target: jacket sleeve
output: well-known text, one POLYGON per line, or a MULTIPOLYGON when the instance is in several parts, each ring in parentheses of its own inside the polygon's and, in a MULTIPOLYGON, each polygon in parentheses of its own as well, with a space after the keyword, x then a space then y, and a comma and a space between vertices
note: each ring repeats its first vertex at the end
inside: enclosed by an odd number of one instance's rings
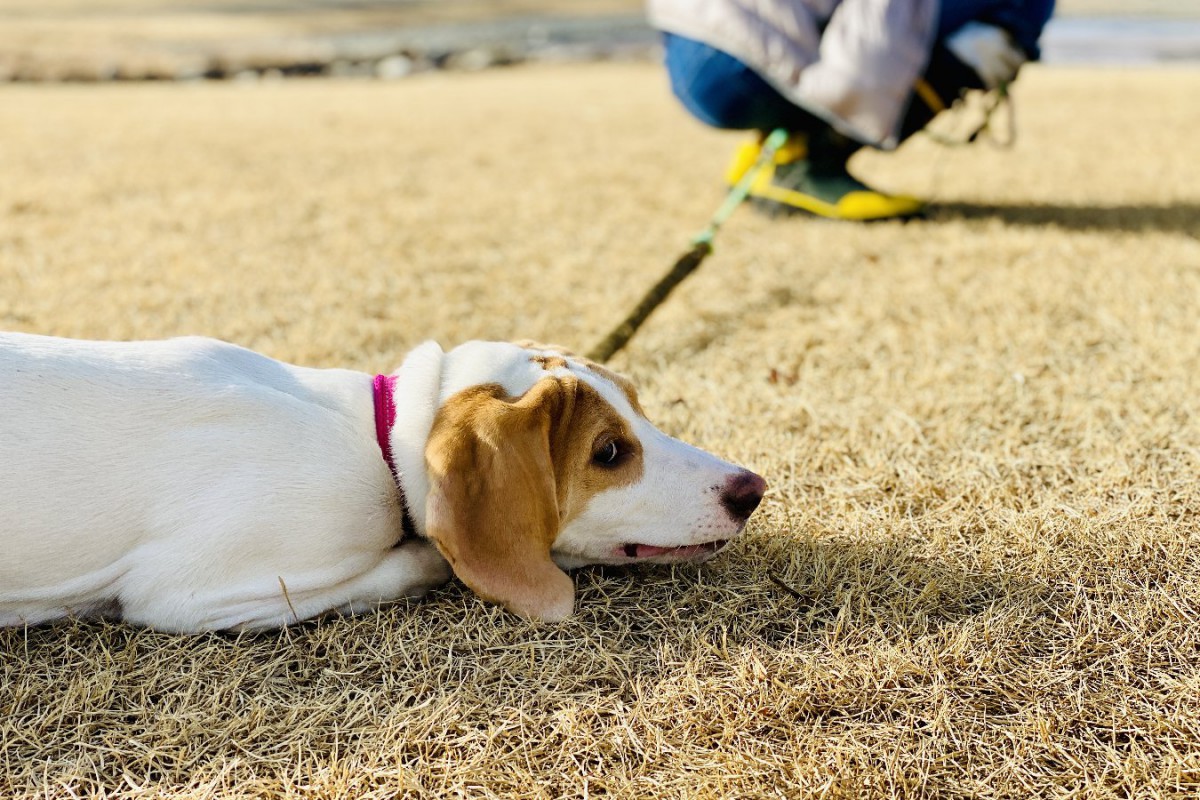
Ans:
POLYGON ((835 10, 821 38, 817 60, 800 72, 794 85, 794 98, 807 108, 824 110, 822 116, 845 132, 868 143, 884 147, 893 147, 916 80, 922 74, 929 57, 937 24, 937 4, 928 0, 845 0, 835 10))
POLYGON ((857 140, 880 147, 894 147, 914 83, 925 67, 936 31, 938 0, 647 0, 650 20, 656 27, 703 42, 738 59, 757 72, 783 96, 857 140))

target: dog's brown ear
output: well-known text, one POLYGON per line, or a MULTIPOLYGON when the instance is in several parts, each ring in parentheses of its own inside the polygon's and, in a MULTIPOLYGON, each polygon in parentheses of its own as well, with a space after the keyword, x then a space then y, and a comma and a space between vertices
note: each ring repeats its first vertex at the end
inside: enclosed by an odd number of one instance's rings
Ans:
POLYGON ((550 550, 560 526, 555 474, 550 452, 553 423, 569 412, 573 397, 568 384, 560 379, 544 378, 520 398, 506 398, 503 388, 495 384, 472 387, 453 396, 439 409, 425 451, 430 484, 426 510, 427 533, 451 565, 456 575, 483 599, 501 604, 522 617, 550 621, 570 616, 574 599, 574 583, 551 559, 550 550))

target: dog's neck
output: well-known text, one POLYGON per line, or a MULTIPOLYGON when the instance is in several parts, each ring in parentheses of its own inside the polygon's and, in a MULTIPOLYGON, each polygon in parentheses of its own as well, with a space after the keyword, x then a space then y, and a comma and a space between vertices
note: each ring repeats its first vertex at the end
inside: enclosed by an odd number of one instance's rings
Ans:
POLYGON ((374 418, 377 442, 384 460, 392 475, 396 490, 396 495, 401 513, 401 525, 404 538, 410 538, 417 535, 401 480, 392 452, 391 431, 396 419, 394 388, 397 379, 395 375, 377 374, 373 382, 374 418))
POLYGON ((401 366, 394 374, 395 380, 392 395, 395 413, 395 421, 388 434, 394 471, 416 532, 421 537, 426 535, 426 500, 429 489, 429 481, 425 462, 425 448, 439 405, 444 353, 438 344, 432 341, 423 343, 408 354, 401 366))

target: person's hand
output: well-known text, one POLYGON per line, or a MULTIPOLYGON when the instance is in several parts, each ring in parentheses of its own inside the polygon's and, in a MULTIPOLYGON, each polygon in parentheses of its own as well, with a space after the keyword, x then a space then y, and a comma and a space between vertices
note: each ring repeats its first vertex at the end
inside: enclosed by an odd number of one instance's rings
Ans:
POLYGON ((1027 59, 1023 51, 1015 44, 1007 31, 995 26, 978 22, 969 22, 950 35, 944 44, 956 57, 975 71, 988 89, 993 89, 1014 79, 1020 67, 1027 59))

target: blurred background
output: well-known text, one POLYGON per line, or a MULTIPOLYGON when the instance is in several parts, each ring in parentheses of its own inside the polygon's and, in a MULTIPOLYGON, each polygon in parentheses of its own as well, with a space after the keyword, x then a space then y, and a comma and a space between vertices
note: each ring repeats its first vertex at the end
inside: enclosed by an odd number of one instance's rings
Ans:
MULTIPOLYGON (((397 79, 431 69, 474 70, 523 62, 655 58, 657 37, 644 23, 641 2, 625 0, 0 0, 0 81, 247 80, 321 76, 349 78, 397 79)), ((1061 0, 1043 42, 1046 63, 1138 63, 1200 59, 1200 0, 1061 0)))

